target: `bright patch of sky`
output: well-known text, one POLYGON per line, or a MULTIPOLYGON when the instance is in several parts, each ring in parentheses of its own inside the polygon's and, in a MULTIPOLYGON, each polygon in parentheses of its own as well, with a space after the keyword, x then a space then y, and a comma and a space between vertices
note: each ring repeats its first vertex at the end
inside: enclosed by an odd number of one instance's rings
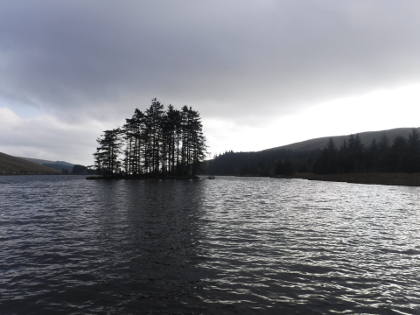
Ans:
POLYGON ((270 117, 263 126, 259 125, 255 127, 247 126, 242 126, 231 121, 215 120, 206 120, 206 127, 210 148, 213 154, 219 154, 227 150, 242 151, 252 151, 265 149, 319 137, 344 135, 367 131, 372 131, 404 127, 420 127, 420 83, 392 89, 382 89, 356 96, 340 98, 308 107, 295 113, 278 117, 270 117))

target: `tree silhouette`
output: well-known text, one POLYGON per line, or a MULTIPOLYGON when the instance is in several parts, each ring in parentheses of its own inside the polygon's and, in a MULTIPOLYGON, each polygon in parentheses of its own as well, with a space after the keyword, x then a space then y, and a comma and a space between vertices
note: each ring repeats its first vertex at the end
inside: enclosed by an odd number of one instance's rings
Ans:
POLYGON ((122 144, 120 136, 121 134, 121 129, 117 128, 112 130, 106 130, 102 136, 97 139, 99 145, 95 154, 95 164, 98 171, 106 175, 112 175, 120 173, 121 164, 118 157, 121 152, 121 148, 122 144))
POLYGON ((99 173, 108 176, 120 175, 131 176, 169 176, 173 175, 186 176, 192 176, 197 173, 198 167, 205 157, 206 153, 206 146, 202 123, 199 113, 190 107, 184 106, 181 110, 177 110, 170 104, 165 112, 164 105, 154 98, 150 106, 143 112, 136 108, 132 117, 125 120, 125 124, 120 128, 104 131, 103 135, 97 140, 99 145, 94 155, 96 168, 99 173))

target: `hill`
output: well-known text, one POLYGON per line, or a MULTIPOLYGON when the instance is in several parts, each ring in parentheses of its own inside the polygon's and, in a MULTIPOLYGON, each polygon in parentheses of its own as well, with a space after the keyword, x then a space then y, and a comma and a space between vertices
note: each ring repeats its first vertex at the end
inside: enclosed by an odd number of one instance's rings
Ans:
POLYGON ((321 156, 331 140, 337 152, 331 155, 340 155, 340 160, 334 172, 353 172, 355 167, 361 172, 376 170, 387 171, 397 169, 404 171, 404 164, 407 160, 407 142, 411 133, 415 130, 420 134, 420 128, 400 128, 387 130, 366 132, 350 135, 318 138, 255 152, 227 152, 203 163, 203 172, 207 174, 222 175, 257 176, 270 176, 293 172, 315 172, 319 171, 326 172, 332 161, 320 161, 321 156), (351 143, 357 146, 352 148, 346 147, 351 143), (353 168, 354 163, 360 163, 353 168), (379 145, 382 151, 377 150, 379 145))
POLYGON ((0 175, 39 175, 43 174, 47 175, 60 174, 57 170, 20 158, 14 157, 0 152, 0 175))
POLYGON ((54 169, 62 173, 67 174, 72 172, 74 165, 74 164, 68 162, 62 161, 52 161, 40 159, 33 158, 21 157, 21 158, 40 165, 46 166, 50 168, 54 169))
POLYGON ((70 162, 60 161, 52 161, 40 159, 32 158, 21 158, 28 161, 41 165, 57 170, 59 172, 64 175, 92 175, 96 172, 83 165, 68 163, 70 162))
MULTIPOLYGON (((297 152, 308 151, 321 150, 326 147, 331 138, 337 147, 341 147, 346 140, 347 142, 351 135, 341 135, 343 136, 324 137, 312 139, 300 142, 273 148, 261 151, 259 152, 276 151, 283 151, 285 150, 297 152)), ((389 143, 393 143, 397 137, 407 138, 411 132, 412 132, 413 128, 399 128, 386 130, 376 131, 363 132, 355 134, 359 136, 361 143, 365 146, 369 146, 374 139, 379 142, 382 138, 386 137, 389 143)), ((414 128, 415 129, 420 132, 420 128, 414 128)))

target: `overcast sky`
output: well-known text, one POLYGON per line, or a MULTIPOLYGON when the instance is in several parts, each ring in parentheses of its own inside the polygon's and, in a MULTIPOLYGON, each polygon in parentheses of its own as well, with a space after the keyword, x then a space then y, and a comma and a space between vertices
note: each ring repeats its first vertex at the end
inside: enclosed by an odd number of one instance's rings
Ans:
POLYGON ((370 0, 339 1, 335 0, 257 0, 253 1, 235 0, 161 0, 141 1, 73 0, 69 1, 43 0, 2 0, 0 4, 0 151, 8 154, 90 164, 96 145, 95 140, 102 130, 116 127, 137 108, 145 108, 156 95, 162 102, 179 106, 187 104, 199 110, 203 118, 210 152, 214 154, 229 150, 258 150, 316 137, 398 127, 420 126, 420 1, 370 0))

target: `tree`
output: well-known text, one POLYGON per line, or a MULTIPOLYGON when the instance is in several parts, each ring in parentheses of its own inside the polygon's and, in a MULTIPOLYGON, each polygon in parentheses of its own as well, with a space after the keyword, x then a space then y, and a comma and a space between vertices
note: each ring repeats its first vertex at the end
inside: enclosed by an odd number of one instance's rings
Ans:
POLYGON ((99 145, 95 154, 95 164, 97 169, 101 174, 108 175, 113 175, 121 173, 121 164, 118 157, 121 152, 121 147, 122 145, 120 137, 121 133, 121 129, 117 128, 112 130, 106 130, 102 136, 97 139, 99 145))

